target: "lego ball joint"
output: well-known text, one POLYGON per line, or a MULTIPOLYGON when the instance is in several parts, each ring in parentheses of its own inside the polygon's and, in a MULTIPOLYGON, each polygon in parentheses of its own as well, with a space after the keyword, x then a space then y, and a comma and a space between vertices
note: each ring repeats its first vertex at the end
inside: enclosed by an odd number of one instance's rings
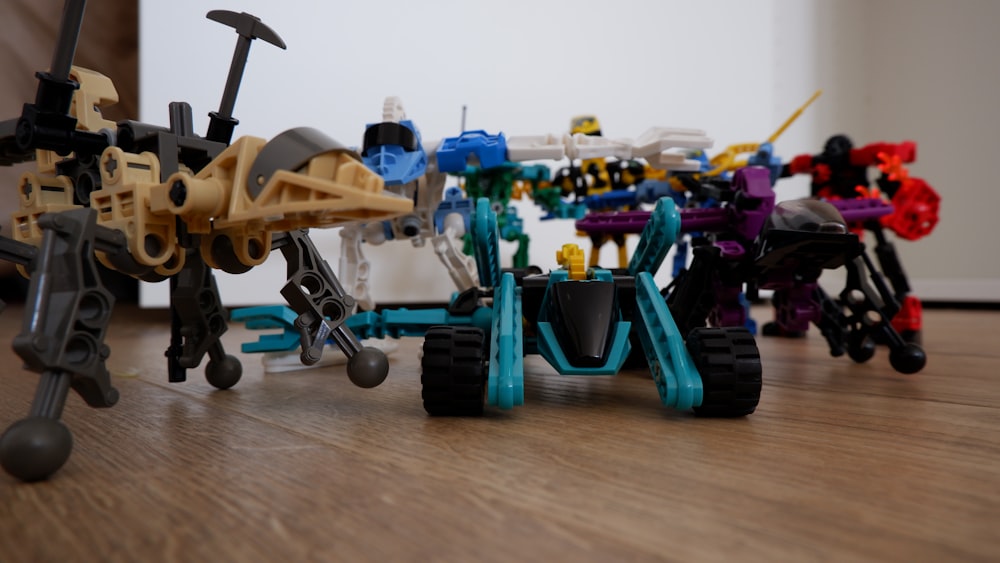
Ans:
POLYGON ((373 347, 364 347, 349 360, 347 367, 348 375, 351 382, 362 388, 372 388, 381 384, 387 377, 389 366, 387 356, 380 350, 373 347))

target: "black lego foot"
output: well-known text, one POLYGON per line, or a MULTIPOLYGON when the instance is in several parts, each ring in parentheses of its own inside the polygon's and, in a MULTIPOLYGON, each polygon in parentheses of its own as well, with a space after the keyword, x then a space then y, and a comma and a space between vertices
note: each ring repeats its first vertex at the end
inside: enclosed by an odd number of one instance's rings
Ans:
POLYGON ((20 480, 28 482, 44 480, 61 468, 68 458, 72 449, 72 436, 67 427, 59 420, 42 417, 29 417, 14 423, 0 438, 0 463, 6 472, 20 480))
POLYGON ((347 368, 349 379, 356 385, 363 388, 370 388, 375 387, 382 383, 387 376, 389 368, 388 360, 383 351, 373 347, 364 347, 350 358, 347 368))
POLYGON ((890 363, 895 370, 904 374, 911 374, 919 372, 926 365, 926 355, 922 348, 917 344, 909 343, 904 346, 896 350, 890 351, 890 363))
POLYGON ((224 355, 221 360, 217 361, 214 359, 210 360, 206 367, 205 372, 206 380, 213 386, 219 389, 227 389, 232 387, 241 379, 242 373, 242 367, 240 362, 234 355, 224 355))

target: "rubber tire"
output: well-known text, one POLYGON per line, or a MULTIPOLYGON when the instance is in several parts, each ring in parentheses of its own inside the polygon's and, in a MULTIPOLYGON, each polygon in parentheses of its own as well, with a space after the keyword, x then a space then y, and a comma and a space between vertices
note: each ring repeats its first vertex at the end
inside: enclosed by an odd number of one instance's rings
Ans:
POLYGON ((701 405, 693 408, 698 416, 720 417, 736 417, 749 415, 755 410, 759 402, 762 385, 762 371, 759 351, 752 333, 744 327, 714 328, 701 327, 692 330, 687 339, 687 347, 702 378, 703 390, 703 400, 701 405))
POLYGON ((434 416, 482 416, 485 402, 487 372, 486 368, 485 335, 480 328, 441 326, 429 328, 425 336, 421 366, 422 370, 421 377, 423 406, 428 414, 434 416))

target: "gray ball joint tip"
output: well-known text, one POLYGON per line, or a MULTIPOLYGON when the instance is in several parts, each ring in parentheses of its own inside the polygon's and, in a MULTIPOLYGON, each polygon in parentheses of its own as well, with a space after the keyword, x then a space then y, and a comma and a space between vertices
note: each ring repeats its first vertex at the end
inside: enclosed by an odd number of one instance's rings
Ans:
POLYGON ((363 388, 371 388, 377 386, 383 382, 388 374, 389 366, 387 357, 383 351, 373 347, 365 347, 352 356, 347 365, 348 376, 352 383, 363 388))
POLYGON ((72 450, 72 435, 66 426, 59 420, 41 417, 30 417, 16 422, 0 438, 0 464, 7 473, 20 480, 28 482, 44 480, 61 468, 67 460, 72 450))

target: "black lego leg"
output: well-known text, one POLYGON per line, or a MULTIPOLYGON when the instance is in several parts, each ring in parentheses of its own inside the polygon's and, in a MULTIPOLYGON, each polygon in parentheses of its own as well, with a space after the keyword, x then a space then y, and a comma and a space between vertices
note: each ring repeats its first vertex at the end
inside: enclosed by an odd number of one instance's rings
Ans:
POLYGON ((305 364, 315 364, 321 357, 323 348, 328 338, 332 338, 348 358, 347 372, 352 382, 361 387, 368 388, 378 386, 388 374, 388 360, 383 352, 373 347, 363 347, 351 330, 343 324, 354 308, 354 299, 344 291, 329 265, 319 254, 306 231, 293 231, 273 237, 273 246, 280 249, 287 262, 288 280, 281 292, 291 307, 299 315, 295 323, 300 332, 302 344, 301 360, 305 364))
POLYGON ((883 274, 889 281, 893 289, 894 296, 897 301, 901 302, 911 291, 906 274, 899 259, 894 246, 886 237, 881 226, 875 222, 865 223, 865 227, 873 233, 876 239, 875 253, 883 274))
POLYGON ((14 338, 13 347, 28 369, 42 374, 28 417, 12 425, 0 439, 0 463, 7 472, 25 482, 45 479, 59 469, 69 457, 72 446, 72 435, 60 419, 70 389, 74 389, 91 407, 110 407, 118 401, 118 391, 112 387, 105 361, 110 352, 104 341, 115 297, 101 283, 94 255, 95 250, 116 251, 124 247, 124 236, 96 225, 97 211, 90 209, 81 209, 43 215, 38 224, 45 232, 34 263, 22 331, 14 338))
POLYGON ((700 245, 694 247, 692 252, 693 256, 690 269, 682 271, 664 291, 667 295, 666 302, 681 334, 685 337, 695 328, 706 326, 707 320, 716 303, 716 297, 713 291, 713 276, 718 276, 721 260, 721 250, 713 245, 700 245))
POLYGON ((906 342, 892 325, 891 320, 899 310, 900 305, 895 299, 884 279, 875 269, 869 257, 862 251, 859 256, 845 263, 848 275, 846 285, 840 296, 841 305, 847 308, 851 314, 845 318, 849 332, 847 340, 849 355, 857 361, 865 361, 872 356, 874 348, 873 336, 886 342, 890 350, 890 363, 897 372, 911 374, 920 371, 926 363, 926 356, 920 345, 906 342))
MULTIPOLYGON (((847 316, 843 312, 841 304, 827 294, 817 283, 813 289, 813 299, 819 306, 819 312, 818 319, 815 323, 828 344, 831 356, 838 357, 845 353, 846 339, 849 332, 849 328, 847 316)), ((870 357, 874 352, 874 347, 868 350, 870 357)), ((854 361, 862 361, 858 358, 854 361)))
POLYGON ((172 324, 171 344, 167 351, 169 375, 170 382, 177 382, 186 380, 186 369, 198 367, 207 352, 210 359, 205 369, 206 380, 218 389, 226 389, 236 384, 242 376, 242 366, 236 357, 225 353, 220 337, 227 329, 228 313, 222 306, 214 276, 198 252, 188 249, 183 269, 171 279, 171 302, 172 324))
POLYGON ((922 323, 921 304, 918 298, 912 295, 907 276, 896 252, 894 244, 888 240, 880 224, 874 221, 866 223, 865 227, 873 233, 876 239, 875 253, 883 274, 891 284, 895 299, 901 306, 901 310, 892 319, 894 327, 907 342, 919 343, 921 338, 920 332, 922 323))

